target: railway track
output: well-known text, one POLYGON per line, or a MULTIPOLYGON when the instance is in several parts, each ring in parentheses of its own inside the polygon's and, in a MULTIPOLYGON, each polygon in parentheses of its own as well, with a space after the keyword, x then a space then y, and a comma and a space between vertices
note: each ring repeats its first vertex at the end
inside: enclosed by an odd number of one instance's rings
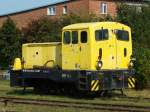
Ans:
MULTIPOLYGON (((133 101, 133 102, 142 100, 143 101, 150 102, 150 98, 142 97, 137 97, 123 96, 111 96, 113 97, 109 97, 111 99, 112 100, 117 101, 115 100, 120 100, 133 101)), ((108 97, 99 97, 101 100, 105 99, 109 98, 108 97)))
POLYGON ((0 111, 1 112, 16 112, 16 111, 4 110, 2 111, 0 111))
POLYGON ((150 98, 146 98, 138 97, 131 97, 125 96, 123 97, 117 97, 120 98, 130 100, 142 100, 149 101, 150 103, 150 98))
POLYGON ((129 112, 150 112, 150 107, 138 106, 121 105, 111 104, 93 103, 77 102, 64 101, 48 100, 44 100, 28 99, 20 98, 4 97, 0 97, 0 102, 2 102, 7 106, 8 103, 18 104, 35 105, 48 106, 69 108, 76 108, 83 109, 100 110, 116 111, 129 112))
POLYGON ((3 110, 5 111, 0 111, 1 112, 17 112, 15 111, 3 110))

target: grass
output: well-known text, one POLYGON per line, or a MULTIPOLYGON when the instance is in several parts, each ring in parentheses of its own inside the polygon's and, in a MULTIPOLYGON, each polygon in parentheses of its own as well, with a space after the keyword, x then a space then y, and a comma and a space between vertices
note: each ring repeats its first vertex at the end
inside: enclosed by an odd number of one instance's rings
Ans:
POLYGON ((1 112, 2 111, 3 112, 8 111, 12 110, 10 111, 21 112, 109 112, 107 111, 103 111, 89 110, 84 109, 70 108, 66 108, 60 107, 62 108, 56 107, 52 107, 44 106, 40 106, 38 109, 37 106, 32 106, 34 105, 30 106, 32 105, 22 105, 18 104, 16 105, 10 104, 6 107, 3 106, 3 104, 0 104, 0 108, 1 106, 0 111, 1 112))
MULTIPOLYGON (((32 88, 27 89, 27 92, 24 94, 22 94, 22 89, 18 88, 11 88, 9 85, 9 81, 6 81, 0 80, 0 96, 8 96, 13 97, 30 98, 36 99, 51 100, 57 100, 68 101, 81 102, 98 103, 118 104, 135 105, 150 106, 150 103, 148 101, 141 99, 146 97, 149 98, 150 98, 150 90, 137 91, 133 90, 126 90, 124 91, 127 96, 136 97, 140 97, 140 99, 136 100, 132 100, 116 97, 118 96, 115 96, 111 98, 104 98, 100 97, 94 98, 85 98, 79 99, 67 96, 59 95, 44 95, 34 94, 32 90, 32 88)), ((81 109, 63 108, 45 107, 36 108, 38 107, 36 106, 23 105, 19 106, 10 105, 6 108, 10 109, 14 109, 13 108, 20 112, 42 112, 40 111, 46 112, 50 112, 48 111, 54 112, 52 111, 57 112, 63 111, 66 112, 81 112, 79 111, 85 112, 83 111, 89 112, 86 110, 81 109), (26 109, 27 107, 28 111, 26 109)), ((93 109, 92 112, 95 112, 93 109)), ((1 107, 2 105, 2 104, 0 105, 1 107)), ((91 110, 89 111, 91 112, 91 110)))

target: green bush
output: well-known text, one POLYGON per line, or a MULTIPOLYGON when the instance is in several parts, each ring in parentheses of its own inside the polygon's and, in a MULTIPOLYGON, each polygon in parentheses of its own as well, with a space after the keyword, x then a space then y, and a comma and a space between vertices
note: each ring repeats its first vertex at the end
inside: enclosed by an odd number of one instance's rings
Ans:
POLYGON ((137 81, 137 86, 138 88, 136 89, 141 89, 145 87, 150 87, 150 49, 146 48, 135 48, 134 55, 136 58, 135 64, 136 76, 138 83, 137 81))
POLYGON ((121 22, 122 23, 126 24, 130 26, 132 30, 133 42, 134 47, 138 48, 139 47, 150 48, 150 34, 149 36, 150 32, 150 21, 149 23, 150 17, 150 5, 141 7, 141 11, 139 8, 132 6, 122 5, 118 7, 118 12, 117 21, 121 22))
POLYGON ((21 34, 20 30, 18 28, 17 29, 15 24, 9 17, 4 23, 2 27, 0 29, 0 60, 1 58, 0 62, 0 66, 1 68, 5 68, 9 66, 13 62, 14 58, 20 56, 20 50, 21 46, 20 42, 21 34))
POLYGON ((56 21, 58 20, 53 20, 46 18, 41 18, 41 19, 33 21, 28 25, 28 27, 23 30, 24 34, 23 42, 45 42, 60 41, 60 36, 58 36, 58 32, 60 35, 60 31, 61 31, 59 27, 60 26, 58 22, 56 21))

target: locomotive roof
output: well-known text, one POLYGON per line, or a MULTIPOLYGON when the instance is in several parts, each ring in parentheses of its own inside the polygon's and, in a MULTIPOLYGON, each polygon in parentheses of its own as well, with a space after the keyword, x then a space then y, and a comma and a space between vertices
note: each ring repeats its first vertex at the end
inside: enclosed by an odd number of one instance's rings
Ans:
POLYGON ((127 28, 129 28, 129 26, 122 24, 118 22, 113 22, 107 21, 109 22, 98 22, 84 23, 78 23, 69 25, 63 28, 63 30, 72 29, 85 29, 91 27, 101 26, 105 26, 109 25, 110 27, 110 24, 114 25, 123 26, 127 28))
POLYGON ((36 46, 43 45, 41 46, 46 45, 58 45, 62 43, 60 42, 46 42, 44 43, 27 43, 22 45, 25 46, 36 46))

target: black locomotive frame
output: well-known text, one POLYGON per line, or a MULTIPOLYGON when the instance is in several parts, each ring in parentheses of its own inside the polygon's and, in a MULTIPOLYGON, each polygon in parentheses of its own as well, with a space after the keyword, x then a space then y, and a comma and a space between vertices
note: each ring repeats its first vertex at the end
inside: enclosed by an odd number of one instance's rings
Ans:
MULTIPOLYGON (((16 71, 11 70, 10 75, 10 84, 13 88, 14 86, 21 87, 32 87, 37 88, 39 87, 47 89, 55 88, 56 89, 65 88, 76 89, 80 91, 93 92, 97 92, 105 90, 109 90, 120 89, 128 88, 129 84, 128 79, 134 77, 134 70, 131 69, 127 70, 101 70, 97 71, 79 70, 70 70, 52 69, 22 69, 24 70, 16 71)), ((135 86, 135 82, 133 80, 133 86, 135 86)))

